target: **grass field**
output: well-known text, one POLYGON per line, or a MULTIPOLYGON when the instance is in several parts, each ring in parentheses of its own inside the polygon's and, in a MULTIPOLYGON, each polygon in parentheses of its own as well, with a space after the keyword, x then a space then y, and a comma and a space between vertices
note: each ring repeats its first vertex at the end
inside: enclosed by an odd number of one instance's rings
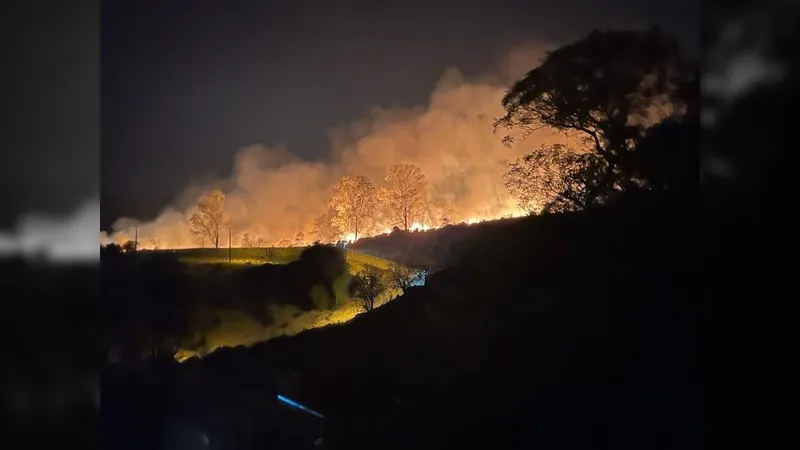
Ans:
MULTIPOLYGON (((237 248, 227 249, 216 249, 206 248, 171 250, 160 250, 156 252, 173 253, 183 262, 191 264, 222 264, 243 265, 274 264, 285 264, 297 260, 305 247, 275 247, 273 248, 237 248)), ((374 266, 382 270, 387 270, 392 261, 345 249, 345 256, 350 268, 351 275, 358 272, 368 266, 374 266)))

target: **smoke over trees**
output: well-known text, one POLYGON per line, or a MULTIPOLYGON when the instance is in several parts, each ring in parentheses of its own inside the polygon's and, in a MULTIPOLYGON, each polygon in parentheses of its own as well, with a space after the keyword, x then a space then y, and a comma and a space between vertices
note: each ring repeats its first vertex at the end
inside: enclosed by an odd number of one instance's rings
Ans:
POLYGON ((201 199, 198 203, 196 212, 189 218, 191 234, 204 240, 207 239, 214 244, 215 248, 219 248, 220 240, 220 230, 228 221, 228 215, 225 210, 225 194, 218 190, 214 190, 201 199))
POLYGON ((266 243, 263 238, 253 235, 249 233, 244 233, 241 238, 241 244, 240 244, 242 248, 261 248, 266 246, 266 243))
MULTIPOLYGON (((570 166, 568 177, 577 174, 583 185, 573 192, 561 192, 555 198, 567 201, 562 206, 574 204, 576 200, 584 206, 603 202, 625 189, 638 187, 643 183, 636 175, 632 154, 649 125, 653 123, 652 113, 659 111, 667 117, 683 110, 678 93, 680 87, 693 72, 688 64, 680 58, 677 44, 654 29, 647 32, 625 31, 594 32, 584 39, 550 52, 540 65, 514 84, 501 101, 507 113, 495 122, 495 126, 520 131, 523 140, 540 127, 549 127, 571 135, 580 137, 591 156, 567 157, 561 151, 531 155, 530 162, 540 157, 548 162, 570 166), (576 193, 581 199, 573 199, 576 193)), ((520 140, 509 134, 503 140, 508 144, 520 140)), ((572 189, 574 184, 566 181, 564 187, 572 189)))
MULTIPOLYGON (((331 129, 331 158, 312 161, 302 159, 281 146, 252 145, 239 149, 231 178, 191 186, 177 202, 152 222, 140 224, 138 230, 141 243, 157 236, 163 248, 193 247, 216 239, 188 234, 190 217, 201 194, 224 184, 226 193, 225 206, 235 231, 261 235, 269 242, 294 241, 298 232, 324 242, 333 242, 350 232, 359 237, 387 230, 396 224, 408 228, 416 213, 403 220, 388 200, 384 208, 374 207, 354 220, 347 205, 328 202, 331 187, 344 175, 357 174, 377 183, 393 165, 414 164, 425 177, 424 200, 416 217, 427 226, 493 219, 523 213, 519 194, 531 187, 519 184, 520 191, 514 195, 502 185, 510 163, 530 153, 529 159, 516 161, 521 176, 536 163, 551 163, 552 174, 542 180, 550 191, 560 182, 572 191, 539 192, 536 209, 550 205, 553 211, 606 202, 625 189, 664 185, 663 179, 675 178, 691 160, 688 156, 675 162, 669 173, 663 173, 658 158, 672 150, 651 145, 647 155, 636 156, 649 125, 659 121, 653 113, 664 107, 672 117, 683 110, 677 86, 685 82, 683 64, 671 42, 656 32, 600 32, 549 53, 542 63, 517 82, 496 73, 477 79, 467 79, 454 69, 443 74, 424 106, 412 108, 373 109, 368 117, 331 129), (507 128, 511 136, 499 140, 496 128, 507 128), (554 177, 556 167, 569 175, 565 181, 554 177)), ((135 237, 130 219, 119 220, 112 237, 101 235, 101 241, 122 243, 135 237)), ((526 58, 526 69, 536 65, 536 58, 526 58)), ((683 128, 671 127, 662 131, 677 134, 683 128)), ((536 183, 535 178, 518 177, 517 181, 536 183)))
MULTIPOLYGON (((568 139, 544 129, 512 148, 506 148, 493 130, 493 118, 503 114, 501 100, 511 81, 497 74, 477 79, 463 77, 455 68, 444 73, 432 90, 427 104, 412 108, 375 108, 366 116, 341 124, 330 130, 330 157, 315 161, 302 160, 284 147, 258 144, 242 147, 236 155, 232 174, 227 179, 202 181, 187 187, 170 207, 151 222, 139 222, 139 235, 144 243, 149 236, 160 237, 162 248, 188 248, 200 246, 201 240, 189 234, 189 219, 199 198, 206 192, 225 185, 226 209, 235 230, 261 236, 270 243, 294 239, 299 230, 325 243, 341 239, 345 231, 319 227, 315 220, 325 215, 331 188, 343 175, 354 174, 367 176, 376 184, 385 178, 388 168, 396 164, 413 163, 425 174, 428 187, 423 211, 426 225, 434 226, 443 223, 445 218, 454 223, 464 222, 472 218, 489 219, 519 213, 516 202, 502 186, 502 176, 511 161, 544 143, 566 143, 568 139)), ((101 241, 122 243, 135 235, 130 219, 122 218, 113 225, 113 235, 101 234, 101 241)), ((359 230, 360 237, 392 228, 391 218, 377 211, 368 229, 359 230)), ((528 67, 535 64, 535 59, 529 59, 528 67)))
POLYGON ((335 225, 335 220, 337 213, 335 209, 329 208, 323 214, 315 219, 312 232, 313 235, 316 240, 323 243, 331 243, 336 241, 340 238, 341 230, 335 225))
POLYGON ((423 212, 423 204, 425 191, 427 187, 426 177, 418 166, 411 164, 397 164, 389 167, 385 180, 390 184, 387 188, 381 189, 380 197, 392 214, 395 225, 401 226, 403 230, 408 230, 413 222, 421 219, 423 212))
POLYGON ((329 207, 333 208, 337 213, 333 220, 339 228, 354 233, 354 239, 358 239, 359 233, 363 226, 364 220, 374 214, 378 203, 377 190, 371 181, 365 176, 345 176, 338 181, 332 192, 329 207))

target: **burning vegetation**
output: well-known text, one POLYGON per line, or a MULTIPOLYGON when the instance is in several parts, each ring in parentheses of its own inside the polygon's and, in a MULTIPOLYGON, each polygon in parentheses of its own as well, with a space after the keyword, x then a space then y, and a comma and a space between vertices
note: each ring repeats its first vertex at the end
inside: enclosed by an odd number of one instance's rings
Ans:
POLYGON ((495 75, 477 81, 467 80, 454 68, 443 75, 425 108, 393 109, 374 109, 368 117, 331 130, 331 157, 326 161, 305 161, 280 146, 253 145, 239 150, 231 179, 187 189, 174 204, 152 221, 122 218, 113 225, 113 233, 101 234, 101 242, 121 244, 137 235, 140 248, 153 248, 150 242, 158 239, 160 249, 213 247, 216 234, 220 235, 220 246, 227 247, 228 229, 223 227, 219 233, 192 233, 191 217, 199 211, 200 200, 215 189, 225 194, 226 225, 232 226, 233 247, 244 246, 245 234, 267 246, 293 245, 301 232, 306 243, 327 242, 381 234, 394 229, 432 229, 451 223, 486 220, 525 213, 501 183, 510 162, 542 143, 568 142, 568 138, 551 130, 542 130, 529 137, 529 141, 513 148, 504 147, 492 126, 494 118, 503 114, 501 101, 510 79, 495 75))
POLYGON ((511 81, 498 76, 485 77, 479 82, 466 80, 456 69, 443 74, 426 108, 372 111, 371 117, 332 131, 332 156, 328 162, 306 162, 282 147, 249 146, 238 151, 232 180, 189 190, 178 204, 147 224, 126 218, 116 221, 112 235, 100 234, 103 243, 137 240, 139 248, 248 247, 285 247, 356 240, 397 230, 424 231, 452 224, 472 224, 483 221, 530 214, 576 210, 610 202, 626 191, 660 189, 694 177, 691 152, 662 154, 666 135, 682 129, 683 117, 694 117, 686 106, 694 100, 695 69, 680 57, 674 42, 655 31, 645 32, 600 32, 548 53, 539 66, 507 88, 511 81), (499 128, 507 131, 505 138, 495 133, 499 128), (557 80, 570 79, 566 86, 557 80))

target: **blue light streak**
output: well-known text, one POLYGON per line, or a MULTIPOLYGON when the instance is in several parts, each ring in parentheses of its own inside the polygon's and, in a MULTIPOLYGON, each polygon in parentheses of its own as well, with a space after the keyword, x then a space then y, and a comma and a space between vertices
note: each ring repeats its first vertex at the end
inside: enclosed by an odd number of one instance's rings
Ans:
POLYGON ((308 408, 298 403, 279 394, 277 396, 278 400, 290 406, 311 414, 320 418, 325 419, 325 417, 319 413, 308 408))

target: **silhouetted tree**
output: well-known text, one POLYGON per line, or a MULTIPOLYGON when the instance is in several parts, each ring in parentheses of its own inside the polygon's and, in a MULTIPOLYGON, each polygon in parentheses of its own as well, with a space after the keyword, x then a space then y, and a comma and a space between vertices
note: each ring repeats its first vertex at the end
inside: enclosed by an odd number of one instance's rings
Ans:
MULTIPOLYGON (((681 59, 677 44, 656 29, 645 32, 629 31, 593 32, 586 38, 548 53, 541 65, 513 85, 501 101, 507 113, 495 122, 495 126, 520 131, 522 140, 538 128, 551 127, 584 140, 587 150, 597 157, 586 161, 592 164, 583 172, 593 176, 586 189, 584 204, 595 204, 626 188, 638 186, 632 153, 648 125, 658 121, 649 116, 665 107, 669 115, 682 109, 678 88, 688 74, 689 65, 681 59)), ((516 138, 510 135, 503 138, 507 144, 513 143, 516 138)))
POLYGON ((408 230, 413 222, 421 218, 425 191, 427 187, 426 177, 418 166, 411 164, 397 164, 389 167, 385 180, 390 184, 387 188, 381 189, 380 196, 391 213, 395 222, 405 230, 408 230))
POLYGON ((422 271, 398 264, 394 263, 389 265, 386 276, 389 286, 404 291, 420 280, 424 275, 422 271))
POLYGON ((637 177, 645 180, 648 188, 657 190, 675 188, 679 189, 699 183, 699 162, 701 133, 700 116, 700 101, 699 74, 696 70, 692 75, 687 77, 679 86, 676 95, 685 106, 686 111, 683 115, 671 117, 649 128, 638 143, 634 157, 634 166, 637 171, 637 177))
POLYGON ((304 233, 301 231, 296 235, 294 243, 296 247, 301 247, 305 245, 305 237, 304 233))
POLYGON ((101 246, 101 250, 100 254, 102 259, 111 258, 117 257, 122 255, 123 251, 122 247, 115 243, 111 243, 104 246, 101 246))
POLYGON ((328 300, 325 302, 314 301, 318 307, 323 307, 318 303, 327 303, 326 308, 333 308, 337 300, 337 294, 334 289, 334 284, 337 279, 342 276, 347 275, 348 268, 344 253, 339 249, 331 245, 322 245, 317 244, 308 247, 302 251, 297 262, 300 267, 302 273, 310 279, 314 280, 314 285, 312 288, 312 297, 315 297, 314 290, 321 291, 316 294, 317 299, 323 297, 328 300), (324 293, 324 296, 320 296, 319 293, 324 293))
POLYGON ((637 174, 641 178, 645 180, 650 189, 659 190, 684 187, 699 182, 699 152, 701 130, 699 121, 695 116, 688 120, 669 119, 650 128, 638 145, 635 157, 637 174))
POLYGON ((385 276, 381 270, 373 266, 368 266, 354 276, 352 282, 351 296, 362 306, 365 311, 373 311, 377 299, 387 288, 387 284, 385 276))
POLYGON ((331 245, 313 245, 303 250, 300 254, 298 262, 302 267, 304 272, 309 274, 315 279, 327 283, 332 283, 335 278, 347 271, 346 259, 344 253, 339 249, 331 245))
POLYGON ((125 253, 134 253, 136 250, 136 245, 134 241, 130 240, 124 242, 121 248, 122 252, 125 253))
POLYGON ((378 203, 377 191, 371 181, 366 176, 344 176, 334 187, 329 204, 337 212, 334 221, 339 228, 354 233, 354 239, 358 239, 364 220, 373 214, 378 203))
POLYGON ((193 235, 210 241, 214 244, 215 248, 219 248, 220 242, 220 231, 228 220, 228 216, 225 210, 225 196, 220 190, 214 190, 201 199, 197 206, 197 211, 190 218, 190 231, 193 235))

